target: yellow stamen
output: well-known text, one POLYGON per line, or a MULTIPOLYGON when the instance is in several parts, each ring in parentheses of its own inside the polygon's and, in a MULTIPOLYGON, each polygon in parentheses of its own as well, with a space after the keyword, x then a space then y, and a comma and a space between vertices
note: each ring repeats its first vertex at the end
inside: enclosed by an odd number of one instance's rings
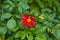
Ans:
POLYGON ((28 23, 32 22, 31 21, 30 16, 29 17, 27 20, 28 23))

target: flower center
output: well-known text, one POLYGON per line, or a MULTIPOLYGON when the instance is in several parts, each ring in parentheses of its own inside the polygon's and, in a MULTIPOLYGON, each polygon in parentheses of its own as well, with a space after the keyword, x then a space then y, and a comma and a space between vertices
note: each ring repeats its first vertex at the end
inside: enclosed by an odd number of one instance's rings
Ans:
POLYGON ((31 21, 30 16, 29 17, 27 20, 28 23, 32 22, 31 21))

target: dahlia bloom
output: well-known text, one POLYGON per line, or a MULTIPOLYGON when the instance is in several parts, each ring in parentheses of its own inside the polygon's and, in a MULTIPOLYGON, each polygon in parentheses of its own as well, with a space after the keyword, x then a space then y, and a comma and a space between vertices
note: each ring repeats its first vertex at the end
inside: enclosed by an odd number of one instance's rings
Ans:
POLYGON ((34 16, 25 14, 23 14, 21 20, 23 21, 21 23, 27 27, 32 27, 36 24, 36 20, 35 20, 34 16))

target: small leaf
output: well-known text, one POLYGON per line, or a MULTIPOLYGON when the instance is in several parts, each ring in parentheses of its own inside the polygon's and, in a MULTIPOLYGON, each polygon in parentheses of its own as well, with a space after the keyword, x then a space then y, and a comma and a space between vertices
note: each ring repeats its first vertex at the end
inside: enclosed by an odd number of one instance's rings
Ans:
POLYGON ((16 18, 20 18, 20 15, 16 15, 15 14, 16 18))
POLYGON ((23 4, 21 5, 24 10, 27 9, 29 9, 29 5, 25 4, 23 4))
POLYGON ((38 34, 40 35, 36 35, 36 39, 39 40, 47 40, 45 35, 43 34, 38 34))
POLYGON ((13 7, 9 7, 9 11, 8 9, 9 12, 13 10, 13 7))
POLYGON ((36 28, 40 28, 42 26, 40 24, 36 24, 36 28))
POLYGON ((23 9, 22 11, 22 7, 18 7, 19 12, 22 13, 23 9))
POLYGON ((52 32, 53 30, 53 35, 57 38, 59 39, 60 37, 60 30, 58 29, 53 29, 52 32))
POLYGON ((7 32, 7 28, 5 27, 0 27, 0 34, 4 34, 3 35, 7 32))
POLYGON ((12 15, 10 13, 6 13, 1 16, 1 17, 5 19, 7 19, 11 17, 12 15))
POLYGON ((15 36, 15 38, 20 38, 20 36, 22 40, 24 37, 24 32, 22 31, 18 31, 15 36))
POLYGON ((33 1, 34 0, 29 0, 29 3, 32 3, 33 1))
POLYGON ((15 38, 19 38, 21 36, 21 32, 20 34, 21 31, 18 31, 15 36, 15 38))
POLYGON ((33 40, 33 36, 31 35, 29 35, 28 38, 28 40, 33 40))
POLYGON ((13 32, 15 32, 20 28, 18 27, 14 27, 16 28, 12 29, 13 32))
POLYGON ((60 24, 58 24, 53 28, 59 29, 60 28, 60 24))
POLYGON ((60 28, 60 24, 58 24, 55 26, 60 28))
POLYGON ((56 12, 56 7, 53 7, 53 11, 56 12))
POLYGON ((26 9, 29 9, 30 8, 29 5, 26 5, 26 9))
POLYGON ((47 8, 41 10, 44 14, 46 12, 51 13, 53 11, 51 9, 47 8))
POLYGON ((36 1, 41 8, 44 8, 44 5, 41 0, 36 0, 36 1))
POLYGON ((6 9, 10 7, 10 5, 3 5, 3 8, 6 9))
POLYGON ((0 39, 1 40, 1 36, 0 39))
POLYGON ((14 5, 12 1, 8 0, 6 0, 6 3, 9 3, 12 7, 14 5))
POLYGON ((13 40, 13 36, 10 36, 6 39, 9 40, 13 40))
POLYGON ((24 39, 25 37, 25 35, 23 35, 22 34, 21 39, 24 39))
POLYGON ((58 6, 58 11, 60 14, 60 6, 58 6))
POLYGON ((55 35, 57 35, 56 38, 60 38, 60 30, 56 32, 58 33, 55 35))
POLYGON ((15 28, 16 24, 16 22, 12 17, 9 21, 8 19, 7 26, 10 30, 11 29, 15 28))

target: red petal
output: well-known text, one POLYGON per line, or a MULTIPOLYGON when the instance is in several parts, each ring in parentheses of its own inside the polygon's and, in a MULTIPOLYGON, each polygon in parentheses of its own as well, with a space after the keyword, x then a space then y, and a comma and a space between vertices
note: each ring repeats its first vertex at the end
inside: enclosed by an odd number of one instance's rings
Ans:
POLYGON ((23 21, 21 24, 26 25, 26 22, 23 21))
POLYGON ((32 21, 33 26, 37 23, 34 21, 32 21))
POLYGON ((34 25, 31 23, 30 22, 29 27, 32 27, 34 25))
POLYGON ((26 23, 26 26, 29 26, 29 23, 26 23))
POLYGON ((23 14, 23 18, 22 16, 21 20, 25 20, 29 17, 28 16, 27 14, 23 14))
POLYGON ((31 18, 34 19, 35 19, 34 16, 30 15, 31 18))
POLYGON ((24 17, 22 17, 21 20, 26 20, 26 18, 24 17))
POLYGON ((30 16, 32 21, 35 21, 35 18, 32 16, 30 16))
POLYGON ((27 14, 23 14, 23 17, 28 18, 28 15, 27 14))

